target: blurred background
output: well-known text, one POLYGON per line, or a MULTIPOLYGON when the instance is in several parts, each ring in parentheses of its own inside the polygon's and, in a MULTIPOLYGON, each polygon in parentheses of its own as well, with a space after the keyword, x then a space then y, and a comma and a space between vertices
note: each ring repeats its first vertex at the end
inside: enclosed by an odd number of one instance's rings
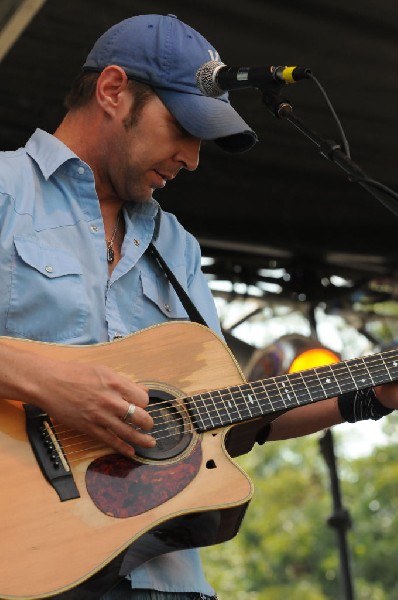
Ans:
MULTIPOLYGON (((156 196, 164 209, 172 211, 199 240, 203 250, 203 267, 214 295, 225 337, 246 375, 272 376, 287 371, 295 354, 306 344, 327 347, 343 360, 395 347, 398 338, 397 219, 398 204, 386 194, 377 199, 325 157, 305 136, 265 107, 260 90, 250 89, 231 92, 231 101, 259 136, 259 142, 249 154, 227 156, 211 143, 205 145, 197 174, 184 173, 156 196)), ((310 68, 326 92, 342 124, 354 160, 370 178, 398 192, 396 103, 398 96, 398 4, 392 0, 293 0, 245 0, 189 0, 140 0, 0 0, 0 148, 6 150, 21 147, 37 126, 52 132, 64 114, 63 99, 95 39, 113 23, 137 13, 175 14, 213 42, 226 64, 236 66, 297 65, 310 68)), ((323 433, 300 440, 265 444, 238 460, 254 479, 256 493, 238 537, 222 546, 202 550, 209 577, 223 599, 254 600, 355 598, 374 600, 398 599, 394 553, 396 545, 396 419, 394 414, 381 422, 339 426, 328 444, 336 454, 343 502, 353 525, 347 525, 348 572, 352 592, 347 591, 338 538, 330 525, 333 503, 330 470, 322 450, 323 433)), ((306 80, 281 90, 299 119, 323 138, 342 145, 342 136, 322 93, 312 80, 306 80)))

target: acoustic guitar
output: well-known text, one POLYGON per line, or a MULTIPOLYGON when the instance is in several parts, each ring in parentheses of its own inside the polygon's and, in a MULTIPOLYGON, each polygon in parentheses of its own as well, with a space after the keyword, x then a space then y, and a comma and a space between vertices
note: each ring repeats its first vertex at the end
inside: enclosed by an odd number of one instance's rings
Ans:
POLYGON ((210 329, 192 322, 170 322, 149 328, 112 342, 87 346, 68 346, 2 337, 1 344, 65 361, 104 364, 134 381, 144 383, 149 389, 150 401, 149 408, 155 423, 152 433, 157 439, 157 447, 149 449, 137 448, 135 460, 125 458, 80 432, 68 430, 39 409, 12 399, 0 402, 0 599, 74 598, 87 597, 68 594, 102 573, 118 558, 126 571, 157 555, 177 549, 215 544, 232 538, 237 532, 253 492, 252 482, 231 457, 248 450, 255 441, 249 436, 287 410, 346 392, 392 381, 398 378, 398 353, 393 350, 301 372, 248 383, 227 346, 210 329))

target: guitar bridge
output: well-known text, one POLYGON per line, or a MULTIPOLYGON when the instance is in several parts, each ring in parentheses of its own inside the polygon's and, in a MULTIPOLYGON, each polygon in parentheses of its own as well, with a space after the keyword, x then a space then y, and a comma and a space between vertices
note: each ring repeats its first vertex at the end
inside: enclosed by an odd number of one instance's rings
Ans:
POLYGON ((44 476, 56 491, 61 501, 64 501, 80 497, 79 492, 73 478, 73 476, 59 441, 57 438, 49 416, 40 409, 32 405, 24 404, 24 408, 26 417, 26 430, 29 441, 37 461, 44 476))

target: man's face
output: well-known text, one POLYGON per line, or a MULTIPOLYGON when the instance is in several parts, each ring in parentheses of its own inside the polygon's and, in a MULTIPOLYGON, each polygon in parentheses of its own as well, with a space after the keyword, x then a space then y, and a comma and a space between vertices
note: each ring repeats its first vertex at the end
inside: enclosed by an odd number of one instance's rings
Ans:
POLYGON ((134 125, 128 124, 130 120, 128 113, 118 125, 118 131, 107 150, 108 175, 112 187, 120 200, 126 201, 145 202, 151 199, 154 190, 165 187, 168 181, 174 179, 181 169, 195 170, 198 166, 200 145, 201 141, 187 133, 178 123, 158 97, 154 95, 149 98, 147 102, 142 108, 137 121, 134 125))

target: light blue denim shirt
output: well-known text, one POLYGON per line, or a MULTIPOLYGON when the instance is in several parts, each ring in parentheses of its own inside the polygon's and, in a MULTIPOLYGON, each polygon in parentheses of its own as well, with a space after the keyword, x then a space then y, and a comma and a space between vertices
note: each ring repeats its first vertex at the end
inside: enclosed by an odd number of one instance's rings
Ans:
MULTIPOLYGON (((90 344, 112 340, 116 336, 122 336, 163 321, 189 318, 174 290, 162 273, 153 269, 153 260, 145 252, 152 237, 163 257, 187 292, 209 326, 221 334, 213 299, 201 270, 199 245, 193 236, 186 232, 174 216, 161 210, 156 201, 124 206, 126 229, 121 258, 109 279, 103 221, 91 169, 57 139, 38 129, 24 147, 14 152, 0 152, 0 335, 68 344, 90 344)), ((204 578, 197 550, 184 550, 153 559, 132 573, 132 586, 167 591, 193 591, 211 595, 213 591, 204 578)))

